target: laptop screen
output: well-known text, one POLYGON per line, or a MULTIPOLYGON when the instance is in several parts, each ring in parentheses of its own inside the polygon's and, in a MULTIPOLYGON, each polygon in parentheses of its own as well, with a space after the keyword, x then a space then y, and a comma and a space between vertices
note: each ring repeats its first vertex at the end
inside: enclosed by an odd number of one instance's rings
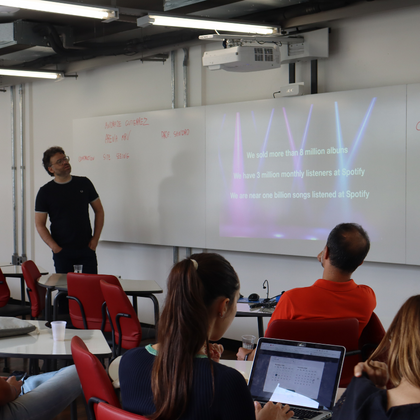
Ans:
POLYGON ((261 338, 258 343, 248 387, 254 400, 262 402, 272 401, 306 408, 325 409, 329 410, 333 407, 338 386, 345 352, 345 347, 311 343, 265 338, 261 338))

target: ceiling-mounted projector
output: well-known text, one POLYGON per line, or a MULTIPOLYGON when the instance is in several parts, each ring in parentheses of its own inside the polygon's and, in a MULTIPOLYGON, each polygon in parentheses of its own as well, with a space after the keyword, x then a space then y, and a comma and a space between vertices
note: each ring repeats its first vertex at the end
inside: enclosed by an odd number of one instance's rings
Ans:
POLYGON ((279 68, 281 64, 280 61, 280 51, 278 45, 266 46, 257 45, 251 46, 246 45, 244 46, 237 46, 213 51, 205 52, 202 59, 203 65, 207 67, 211 70, 218 70, 222 69, 227 71, 242 72, 265 70, 279 68))

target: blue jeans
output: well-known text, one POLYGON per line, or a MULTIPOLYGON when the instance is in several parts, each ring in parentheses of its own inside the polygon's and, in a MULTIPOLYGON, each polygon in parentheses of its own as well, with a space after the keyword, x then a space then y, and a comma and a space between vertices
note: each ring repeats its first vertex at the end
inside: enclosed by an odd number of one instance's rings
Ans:
POLYGON ((56 372, 49 372, 44 374, 31 376, 24 382, 21 395, 13 401, 5 405, 0 407, 0 420, 52 420, 70 404, 81 392, 81 387, 75 366, 73 365, 63 368, 56 372))

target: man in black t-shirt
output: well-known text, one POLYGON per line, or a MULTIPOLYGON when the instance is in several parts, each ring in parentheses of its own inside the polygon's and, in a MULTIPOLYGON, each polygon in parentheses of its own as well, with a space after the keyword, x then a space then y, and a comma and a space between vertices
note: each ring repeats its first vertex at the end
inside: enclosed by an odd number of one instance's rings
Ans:
POLYGON ((57 273, 73 272, 73 265, 79 264, 83 265, 83 273, 97 273, 97 266, 96 249, 104 222, 104 211, 99 197, 91 181, 85 177, 72 176, 69 158, 61 147, 52 147, 44 152, 43 164, 48 174, 55 178, 41 187, 36 197, 35 210, 35 224, 38 232, 43 240, 52 249, 55 268, 57 273), (89 204, 95 214, 93 235, 89 216, 89 204), (51 223, 50 232, 46 226, 48 214, 51 223))

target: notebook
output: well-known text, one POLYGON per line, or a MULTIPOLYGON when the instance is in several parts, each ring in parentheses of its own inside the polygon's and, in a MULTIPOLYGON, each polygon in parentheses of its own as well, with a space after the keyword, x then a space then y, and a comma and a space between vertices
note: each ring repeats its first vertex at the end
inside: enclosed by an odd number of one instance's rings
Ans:
POLYGON ((278 402, 289 405, 296 412, 293 418, 319 420, 330 418, 332 414, 332 408, 334 404, 339 383, 346 349, 340 346, 276 339, 265 338, 259 338, 248 384, 253 399, 263 404, 269 401, 278 402), (304 414, 297 414, 303 410, 304 414))

